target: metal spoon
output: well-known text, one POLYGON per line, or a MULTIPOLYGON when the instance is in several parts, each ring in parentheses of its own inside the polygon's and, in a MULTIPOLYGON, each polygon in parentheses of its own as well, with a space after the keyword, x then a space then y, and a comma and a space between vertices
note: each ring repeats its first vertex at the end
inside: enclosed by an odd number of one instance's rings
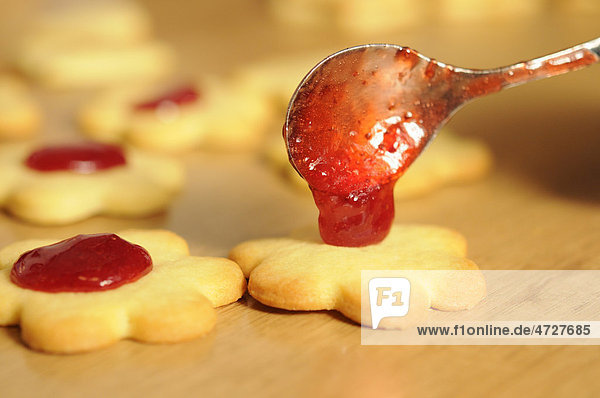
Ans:
MULTIPOLYGON (((396 181, 421 152, 439 129, 457 109, 472 99, 528 82, 564 73, 590 65, 600 60, 600 37, 593 40, 547 56, 496 69, 476 70, 451 66, 426 57, 411 49, 389 44, 369 44, 346 49, 329 56, 312 69, 299 85, 290 102, 283 131, 291 163, 310 185, 321 212, 320 224, 323 237, 326 214, 334 214, 336 209, 356 207, 356 211, 330 218, 333 234, 346 230, 349 235, 353 233, 347 221, 352 218, 356 227, 370 223, 364 217, 365 212, 393 212, 391 194, 381 194, 396 181), (385 201, 387 205, 378 210, 373 205, 374 201, 385 201)), ((372 214, 373 219, 384 220, 380 214, 372 214)))
MULTIPOLYGON (((528 82, 576 70, 600 61, 600 38, 544 57, 496 69, 476 70, 451 66, 429 58, 409 48, 386 44, 369 44, 346 49, 329 56, 312 69, 300 84, 289 103, 284 130, 284 136, 293 165, 305 179, 323 171, 315 161, 327 154, 318 152, 316 141, 327 145, 326 152, 332 154, 331 147, 353 152, 363 145, 366 155, 375 155, 383 150, 379 166, 393 174, 408 167, 438 130, 458 108, 472 99, 528 82), (390 130, 392 124, 398 128, 390 130), (308 148, 312 154, 306 154, 308 148)), ((364 174, 372 164, 354 166, 348 174, 364 174)), ((355 183, 346 187, 356 187, 355 183)))

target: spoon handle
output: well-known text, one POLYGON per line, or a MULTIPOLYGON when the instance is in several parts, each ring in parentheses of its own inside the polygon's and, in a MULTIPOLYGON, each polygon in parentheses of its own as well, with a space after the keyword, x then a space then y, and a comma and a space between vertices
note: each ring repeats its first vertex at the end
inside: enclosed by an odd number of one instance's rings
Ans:
POLYGON ((502 78, 502 88, 508 88, 532 81, 554 76, 580 69, 600 61, 600 37, 592 40, 572 47, 546 56, 496 69, 492 69, 484 71, 484 75, 494 75, 502 78))
POLYGON ((583 46, 593 52, 599 57, 600 57, 600 38, 598 38, 582 44, 582 46, 583 46))

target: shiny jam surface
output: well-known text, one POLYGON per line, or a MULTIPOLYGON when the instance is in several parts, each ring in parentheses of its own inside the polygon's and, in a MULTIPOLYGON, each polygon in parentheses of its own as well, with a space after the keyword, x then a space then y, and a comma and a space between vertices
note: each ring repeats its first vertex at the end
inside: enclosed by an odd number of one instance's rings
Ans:
POLYGON ((171 103, 177 105, 183 105, 192 103, 198 101, 199 97, 199 94, 195 88, 191 86, 183 86, 164 94, 159 97, 143 102, 134 105, 134 109, 137 111, 144 111, 155 110, 166 103, 171 103))
POLYGON ((126 159, 123 150, 117 146, 92 142, 87 143, 73 144, 58 146, 50 146, 37 149, 28 156, 25 161, 26 166, 34 170, 43 172, 64 171, 72 171, 83 174, 92 173, 96 171, 108 169, 126 164, 126 159))
POLYGON ((309 185, 320 213, 319 224, 322 239, 325 243, 340 246, 362 246, 377 243, 387 236, 394 217, 393 186, 406 169, 418 156, 439 127, 450 117, 453 111, 469 100, 535 77, 561 73, 575 62, 583 66, 595 62, 595 56, 586 49, 566 59, 549 59, 542 63, 524 63, 509 73, 483 73, 473 75, 424 57, 408 48, 388 47, 371 47, 352 50, 327 60, 307 78, 296 94, 284 131, 290 162, 309 185))
POLYGON ((128 242, 113 234, 95 234, 93 235, 79 235, 55 244, 34 249, 23 254, 14 264, 10 276, 12 282, 21 287, 28 289, 46 292, 92 292, 113 289, 125 284, 133 282, 152 271, 152 259, 146 250, 139 246, 128 242))

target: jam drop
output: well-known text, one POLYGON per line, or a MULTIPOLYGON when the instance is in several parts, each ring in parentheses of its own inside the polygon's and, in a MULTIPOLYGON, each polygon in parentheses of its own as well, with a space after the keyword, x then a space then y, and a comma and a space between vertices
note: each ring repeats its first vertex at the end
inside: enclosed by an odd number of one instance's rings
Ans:
POLYGON ((29 155, 25 161, 26 166, 34 170, 43 172, 66 171, 72 171, 84 174, 91 173, 96 171, 108 169, 126 164, 125 156, 121 148, 113 145, 89 142, 80 144, 44 147, 33 152, 29 155))
POLYGON ((456 109, 471 99, 537 78, 558 74, 596 62, 598 58, 588 50, 582 49, 573 54, 519 64, 508 73, 499 69, 475 73, 431 60, 407 48, 392 46, 371 46, 347 50, 326 60, 309 74, 296 93, 283 131, 292 165, 309 184, 319 211, 319 225, 322 239, 326 243, 341 246, 362 246, 376 243, 384 239, 391 227, 394 213, 393 188, 395 183, 418 156, 439 127, 449 118, 456 109))
POLYGON ((157 98, 134 105, 134 109, 137 111, 146 111, 155 110, 166 103, 171 103, 177 105, 183 105, 190 104, 197 101, 199 98, 199 94, 195 88, 191 86, 185 86, 169 92, 157 98))
POLYGON ((34 249, 23 254, 15 263, 11 271, 10 277, 12 282, 21 287, 28 289, 46 292, 92 292, 113 289, 125 284, 133 282, 152 271, 152 259, 146 250, 139 246, 128 242, 113 234, 96 234, 94 235, 79 235, 55 244, 34 249))
POLYGON ((337 195, 313 190, 314 200, 320 210, 319 223, 322 238, 325 243, 340 246, 362 246, 377 243, 387 235, 391 223, 394 217, 393 190, 393 184, 384 184, 347 195, 337 195))

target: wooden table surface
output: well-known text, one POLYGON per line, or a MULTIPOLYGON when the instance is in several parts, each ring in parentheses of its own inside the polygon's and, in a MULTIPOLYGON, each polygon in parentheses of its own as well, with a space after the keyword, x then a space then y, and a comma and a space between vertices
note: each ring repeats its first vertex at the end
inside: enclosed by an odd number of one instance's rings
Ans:
MULTIPOLYGON (((208 337, 176 345, 146 345, 126 340, 101 351, 71 356, 54 356, 31 351, 20 342, 18 328, 0 328, 0 396, 147 396, 348 396, 352 397, 397 396, 568 396, 587 397, 600 396, 600 347, 591 346, 360 346, 360 328, 334 312, 296 313, 267 308, 248 296, 236 303, 219 309, 216 329, 208 337)), ((600 267, 600 133, 600 65, 582 71, 520 87, 476 101, 459 112, 450 123, 461 134, 484 139, 493 149, 496 165, 490 177, 472 185, 448 188, 397 205, 397 221, 432 223, 455 228, 468 238, 471 258, 484 269, 592 269, 600 267)), ((387 41, 409 46, 449 63, 471 67, 493 67, 548 53, 599 36, 598 16, 548 16, 511 21, 421 27, 392 34, 350 37, 319 31, 302 31, 273 24, 256 1, 224 0, 217 2, 147 1, 160 35, 173 43, 181 55, 183 71, 194 74, 228 70, 270 54, 317 49, 331 51, 362 42, 387 41)), ((285 186, 255 155, 195 153, 185 157, 190 184, 168 213, 144 220, 118 220, 99 217, 64 228, 34 228, 0 213, 0 245, 28 237, 63 237, 70 234, 131 228, 168 228, 186 237, 196 255, 226 255, 230 248, 245 239, 285 235, 291 229, 317 220, 313 202, 285 186)), ((48 107, 44 134, 73 134, 71 104, 54 93, 41 93, 48 107)))

